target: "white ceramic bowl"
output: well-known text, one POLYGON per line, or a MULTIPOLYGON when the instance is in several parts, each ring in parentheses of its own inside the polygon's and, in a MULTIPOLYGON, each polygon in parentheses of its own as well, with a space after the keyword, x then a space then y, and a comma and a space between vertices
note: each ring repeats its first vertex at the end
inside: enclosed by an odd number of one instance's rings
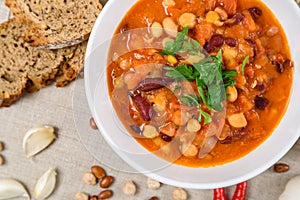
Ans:
POLYGON ((164 183, 180 187, 199 189, 208 189, 222 187, 232 185, 249 179, 263 172, 284 156, 297 140, 300 133, 300 124, 297 120, 300 112, 299 99, 300 101, 300 38, 297 33, 300 33, 300 11, 296 3, 292 0, 281 1, 279 0, 266 0, 264 1, 277 17, 284 28, 287 35, 292 55, 295 65, 293 88, 291 99, 286 113, 281 122, 272 135, 261 145, 253 151, 244 157, 233 162, 220 166, 208 168, 190 168, 171 164, 157 157, 150 153, 142 147, 122 129, 122 125, 119 123, 109 98, 106 80, 106 69, 107 55, 110 43, 109 42, 119 23, 123 17, 137 0, 109 0, 96 22, 89 40, 86 56, 85 65, 85 83, 86 93, 90 109, 103 136, 112 149, 127 163, 140 172, 148 176, 164 183))

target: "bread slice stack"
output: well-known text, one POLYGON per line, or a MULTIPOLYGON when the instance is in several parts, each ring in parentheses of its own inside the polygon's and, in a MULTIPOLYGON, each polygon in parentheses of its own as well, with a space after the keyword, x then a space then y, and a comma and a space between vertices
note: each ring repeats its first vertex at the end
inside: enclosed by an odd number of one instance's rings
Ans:
POLYGON ((0 25, 0 64, 0 107, 10 106, 12 103, 20 98, 24 92, 34 92, 56 81, 56 86, 62 87, 74 80, 79 72, 83 67, 85 51, 88 37, 95 21, 102 8, 99 0, 58 0, 54 1, 48 0, 6 0, 6 4, 11 10, 15 17, 0 25))

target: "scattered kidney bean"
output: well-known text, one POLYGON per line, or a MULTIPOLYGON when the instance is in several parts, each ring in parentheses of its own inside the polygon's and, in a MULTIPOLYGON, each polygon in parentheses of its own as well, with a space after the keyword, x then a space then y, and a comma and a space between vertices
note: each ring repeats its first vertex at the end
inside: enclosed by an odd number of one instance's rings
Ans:
POLYGON ((236 130, 233 132, 233 136, 239 138, 240 139, 246 136, 246 135, 250 133, 250 131, 246 129, 238 129, 240 130, 236 130))
POLYGON ((91 167, 91 171, 95 176, 96 177, 99 179, 101 179, 106 176, 106 174, 103 168, 99 166, 95 165, 91 167))
POLYGON ((150 200, 159 200, 158 197, 154 196, 153 196, 148 199, 150 200))
POLYGON ((0 166, 4 164, 4 159, 2 155, 0 155, 0 166))
POLYGON ((147 78, 145 79, 140 82, 135 90, 145 91, 145 92, 153 90, 159 89, 163 87, 165 87, 166 84, 163 78, 147 78))
POLYGON ((89 200, 98 200, 98 197, 95 195, 94 195, 90 197, 89 200))
POLYGON ((256 7, 251 7, 253 8, 249 8, 248 10, 253 18, 253 19, 257 19, 258 17, 262 15, 262 10, 261 9, 256 7))
POLYGON ((89 119, 91 120, 89 121, 90 123, 90 127, 95 130, 99 129, 98 128, 95 122, 93 117, 89 119))
POLYGON ((273 168, 276 173, 283 173, 289 171, 290 168, 289 165, 288 165, 284 163, 279 163, 275 164, 273 168))
POLYGON ((105 176, 105 178, 104 176, 100 182, 100 184, 99 184, 101 188, 107 188, 114 182, 114 178, 111 176, 105 176))
POLYGON ((161 139, 165 141, 166 142, 171 142, 172 141, 172 137, 169 136, 164 134, 161 134, 161 139))
POLYGON ((108 198, 112 197, 113 193, 111 190, 105 190, 101 192, 98 194, 98 200, 108 199, 108 198))
POLYGON ((257 89, 259 91, 263 91, 265 88, 265 84, 264 83, 259 83, 261 84, 257 84, 255 87, 255 89, 257 89))
POLYGON ((232 47, 236 47, 237 45, 238 44, 236 39, 230 37, 226 37, 228 38, 225 38, 225 42, 228 46, 232 47))
POLYGON ((255 106, 257 108, 261 110, 263 110, 268 106, 269 102, 270 101, 266 98, 261 96, 256 96, 254 100, 255 106))
POLYGON ((148 121, 152 120, 151 119, 152 113, 153 113, 152 111, 152 107, 150 103, 144 98, 140 95, 142 94, 137 94, 139 95, 132 95, 131 97, 134 103, 135 103, 140 114, 143 119, 143 120, 148 121))
POLYGON ((0 143, 0 152, 4 150, 4 144, 1 140, 0 143))
POLYGON ((210 53, 211 52, 212 52, 223 45, 224 41, 224 39, 222 35, 216 34, 217 35, 213 35, 210 39, 211 40, 207 41, 204 47, 206 50, 206 51, 210 53))

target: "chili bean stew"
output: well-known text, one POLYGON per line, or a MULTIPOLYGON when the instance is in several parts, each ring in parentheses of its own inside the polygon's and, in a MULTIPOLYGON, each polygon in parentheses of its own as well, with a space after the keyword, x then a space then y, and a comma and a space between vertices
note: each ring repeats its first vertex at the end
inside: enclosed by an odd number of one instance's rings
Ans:
POLYGON ((260 0, 139 0, 129 11, 119 25, 115 33, 117 37, 111 41, 107 72, 109 91, 112 103, 119 118, 125 127, 137 141, 147 149, 164 159, 177 164, 192 167, 209 167, 228 163, 244 156, 264 142, 273 131, 284 114, 290 97, 294 68, 285 34, 280 24, 270 10, 260 0))

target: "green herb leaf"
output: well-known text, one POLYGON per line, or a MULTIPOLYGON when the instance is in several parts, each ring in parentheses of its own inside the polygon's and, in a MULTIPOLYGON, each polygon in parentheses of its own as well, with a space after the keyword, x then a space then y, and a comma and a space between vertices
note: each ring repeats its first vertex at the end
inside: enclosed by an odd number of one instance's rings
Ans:
POLYGON ((180 97, 180 101, 184 104, 191 107, 195 106, 199 106, 199 99, 196 95, 190 94, 186 94, 180 97))
MULTIPOLYGON (((212 118, 209 113, 208 113, 204 111, 200 108, 200 116, 203 116, 204 118, 204 124, 208 124, 212 122, 212 118)), ((201 120, 202 119, 198 120, 201 121, 201 120)))
POLYGON ((243 76, 244 74, 244 70, 247 63, 249 59, 249 56, 246 56, 242 63, 241 70, 243 76))
POLYGON ((165 75, 169 77, 174 79, 175 81, 186 80, 190 82, 194 80, 195 80, 196 77, 200 75, 198 73, 194 71, 192 67, 189 67, 185 64, 183 64, 183 65, 175 67, 164 67, 165 71, 166 69, 167 71, 165 75))

